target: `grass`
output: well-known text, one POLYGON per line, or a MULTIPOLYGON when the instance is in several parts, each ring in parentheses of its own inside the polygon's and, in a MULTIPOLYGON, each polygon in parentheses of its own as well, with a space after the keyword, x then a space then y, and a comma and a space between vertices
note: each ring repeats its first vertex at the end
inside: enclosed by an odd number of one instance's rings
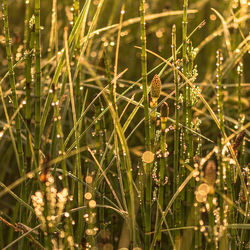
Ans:
POLYGON ((249 58, 248 7, 247 1, 229 1, 225 3, 216 1, 153 1, 145 0, 131 1, 92 0, 42 1, 38 0, 12 1, 1 0, 0 59, 0 108, 0 249, 7 249, 222 249, 247 249, 249 245, 249 102, 250 71, 247 66, 249 58))

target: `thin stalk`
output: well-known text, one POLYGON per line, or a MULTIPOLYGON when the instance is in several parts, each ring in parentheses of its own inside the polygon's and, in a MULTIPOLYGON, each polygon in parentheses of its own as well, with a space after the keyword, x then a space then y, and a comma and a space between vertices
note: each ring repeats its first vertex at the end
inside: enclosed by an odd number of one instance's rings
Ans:
MULTIPOLYGON (((31 89, 32 81, 31 69, 32 61, 32 55, 30 52, 32 48, 33 50, 34 44, 34 26, 30 21, 31 11, 30 0, 26 5, 26 11, 25 30, 26 28, 25 37, 25 49, 27 54, 25 58, 25 67, 26 89, 26 100, 25 117, 27 125, 26 134, 27 139, 30 136, 31 126, 32 111, 31 106, 31 95, 32 87, 31 89)), ((32 155, 29 143, 26 143, 26 151, 25 149, 26 160, 27 170, 31 170, 31 157, 32 155)))
MULTIPOLYGON (((100 146, 99 147, 99 160, 101 161, 101 165, 104 169, 105 171, 105 167, 108 166, 108 162, 106 156, 105 158, 107 147, 101 146, 101 145, 105 145, 106 141, 107 141, 106 128, 105 129, 106 123, 104 116, 100 121, 100 130, 98 135, 99 137, 100 146)), ((100 228, 102 231, 105 227, 105 218, 104 207, 100 207, 98 211, 99 213, 99 220, 100 228)), ((107 183, 103 182, 101 183, 100 184, 100 192, 104 194, 105 192, 106 184, 107 183)), ((98 110, 98 115, 100 114, 103 108, 103 105, 100 97, 100 110, 98 110)), ((104 206, 105 202, 103 195, 100 199, 100 203, 104 206)))
MULTIPOLYGON (((225 134, 224 118, 223 105, 222 84, 222 63, 223 59, 222 54, 220 50, 218 50, 216 55, 217 61, 216 60, 217 82, 217 93, 218 105, 219 121, 220 125, 221 133, 225 134)), ((221 192, 225 193, 225 189, 228 189, 231 194, 231 180, 229 170, 229 165, 227 160, 226 159, 225 152, 223 152, 223 148, 222 146, 224 143, 224 138, 222 137, 223 138, 219 138, 219 158, 220 180, 220 186, 221 192), (226 183, 225 181, 226 178, 226 183)), ((224 220, 227 216, 224 211, 225 209, 224 202, 221 196, 220 198, 220 213, 221 217, 220 218, 223 225, 224 220)), ((222 239, 220 240, 222 245, 226 241, 224 241, 227 237, 228 236, 224 234, 222 239)), ((232 198, 231 196, 230 199, 232 198)), ((210 214, 212 213, 211 211, 210 214)), ((211 214, 210 217, 212 216, 211 214)))
MULTIPOLYGON (((176 122, 175 124, 174 145, 174 165, 173 186, 173 192, 176 192, 179 184, 179 177, 180 179, 179 172, 179 164, 180 158, 179 160, 180 155, 179 153, 180 145, 180 141, 179 120, 179 111, 180 107, 179 98, 179 78, 177 70, 177 64, 176 43, 176 27, 177 26, 173 25, 172 30, 172 53, 173 63, 175 67, 174 71, 173 69, 174 74, 175 92, 175 118, 176 122)), ((174 204, 174 211, 176 211, 180 210, 181 204, 180 196, 178 196, 176 201, 174 204)), ((179 213, 177 213, 174 217, 174 225, 177 225, 179 220, 179 213)))
MULTIPOLYGON (((224 181, 223 177, 224 167, 222 160, 222 149, 221 136, 219 136, 218 139, 218 151, 217 158, 218 162, 219 178, 219 188, 221 193, 224 193, 224 181)), ((220 218, 222 222, 224 218, 224 208, 223 210, 224 205, 224 201, 223 197, 220 196, 219 198, 220 214, 220 218)))
MULTIPOLYGON (((225 133, 224 117, 223 106, 222 84, 222 71, 221 67, 223 59, 222 54, 220 50, 218 50, 217 53, 217 64, 216 62, 217 70, 217 87, 218 91, 217 95, 218 99, 218 109, 220 126, 223 133, 225 133)), ((225 169, 226 173, 224 173, 224 175, 226 174, 226 179, 228 194, 232 200, 232 196, 231 175, 231 171, 229 167, 229 163, 227 159, 226 158, 221 160, 224 161, 226 170, 225 169)), ((223 140, 221 143, 223 144, 223 140)))
MULTIPOLYGON (((138 174, 139 183, 140 193, 139 192, 140 198, 140 202, 142 205, 145 199, 145 194, 144 189, 145 189, 144 185, 145 182, 144 177, 145 179, 144 172, 144 166, 140 165, 139 167, 138 174)), ((141 213, 141 218, 145 218, 145 207, 143 204, 140 209, 141 213)), ((145 221, 146 220, 142 219, 142 227, 144 233, 145 231, 145 221)))
MULTIPOLYGON (((72 111, 74 126, 75 128, 76 126, 77 121, 76 112, 74 98, 73 85, 71 75, 70 65, 69 58, 68 39, 68 32, 67 28, 65 28, 64 33, 65 50, 66 64, 67 73, 68 73, 70 92, 70 96, 72 111)), ((78 206, 82 206, 83 204, 83 188, 82 184, 78 181, 78 206)), ((82 173, 80 156, 80 152, 76 155, 77 172, 77 176, 80 180, 82 177, 82 173)), ((83 213, 83 209, 79 212, 78 221, 78 230, 80 237, 82 234, 83 228, 82 217, 83 213)), ((79 133, 78 129, 75 130, 76 150, 79 150, 79 133)))
POLYGON ((114 76, 113 91, 113 95, 115 106, 116 110, 117 109, 116 102, 116 96, 117 80, 118 63, 119 54, 120 42, 122 26, 123 19, 125 11, 125 6, 123 3, 121 10, 121 12, 119 26, 117 38, 117 43, 115 55, 115 59, 114 72, 114 76))
MULTIPOLYGON (((182 31, 182 40, 183 46, 182 51, 183 69, 183 74, 186 78, 187 76, 187 65, 188 61, 187 54, 187 23, 188 25, 187 16, 188 0, 184 0, 183 11, 182 31)), ((184 85, 183 90, 183 125, 186 126, 187 126, 187 87, 188 86, 184 85)), ((186 130, 187 129, 183 128, 185 140, 184 138, 185 145, 186 141, 186 130)), ((183 80, 185 81, 184 78, 183 80)))
MULTIPOLYGON (((79 72, 76 78, 75 83, 74 90, 76 98, 75 103, 76 101, 76 116, 78 120, 80 115, 81 109, 81 92, 80 88, 81 74, 81 65, 79 71, 79 72)), ((76 42, 75 56, 75 60, 74 64, 76 69, 78 62, 78 58, 80 54, 80 36, 78 36, 76 42)), ((75 24, 79 15, 79 0, 74 0, 74 7, 73 20, 74 24, 75 24)))
POLYGON ((180 145, 179 138, 179 108, 180 110, 179 103, 179 79, 177 69, 177 65, 176 46, 176 27, 177 26, 173 25, 172 30, 172 52, 173 62, 176 69, 174 69, 174 73, 175 93, 175 119, 176 121, 175 126, 175 130, 174 149, 174 173, 173 186, 173 190, 176 191, 177 189, 178 182, 177 180, 179 165, 179 149, 180 145))
POLYGON ((241 92, 241 84, 242 80, 243 66, 241 62, 238 65, 237 69, 238 87, 237 89, 238 93, 238 112, 239 118, 238 118, 239 120, 238 125, 239 129, 242 125, 242 118, 241 120, 242 109, 241 92))
MULTIPOLYGON (((143 92, 144 101, 143 103, 144 107, 145 125, 145 135, 146 139, 145 142, 146 146, 146 150, 150 150, 150 138, 149 115, 149 106, 148 96, 147 69, 147 62, 146 43, 146 39, 145 16, 145 0, 140 0, 140 4, 141 30, 141 48, 142 46, 141 55, 142 80, 143 92)), ((149 249, 151 236, 152 235, 148 234, 151 230, 151 201, 152 187, 151 164, 146 164, 146 182, 145 189, 146 193, 145 197, 146 201, 145 207, 146 205, 145 212, 145 249, 149 249)))
POLYGON ((35 83, 35 142, 34 144, 35 154, 37 165, 39 162, 39 158, 40 138, 40 131, 41 111, 41 63, 40 56, 41 58, 40 37, 40 0, 35 0, 35 9, 34 13, 35 17, 35 56, 36 60, 35 65, 36 78, 35 83))
MULTIPOLYGON (((53 50, 55 49, 56 59, 57 61, 58 45, 57 27, 57 0, 53 0, 52 7, 51 27, 50 32, 49 46, 48 51, 48 59, 51 59, 52 57, 53 50)), ((47 69, 49 70, 49 64, 47 69)))
MULTIPOLYGON (((241 91, 242 85, 241 87, 243 70, 243 65, 241 62, 238 64, 237 71, 238 85, 237 89, 238 93, 238 128, 241 128, 243 126, 244 120, 244 116, 242 114, 242 104, 241 91)), ((239 158, 239 162, 241 166, 244 166, 244 158, 243 147, 244 143, 243 142, 238 151, 239 158)))
MULTIPOLYGON (((76 121, 79 119, 81 112, 81 93, 80 86, 82 70, 81 71, 81 66, 80 64, 79 69, 79 70, 72 84, 75 83, 71 90, 70 88, 71 95, 73 95, 73 90, 75 95, 75 100, 74 100, 74 96, 71 97, 71 103, 72 108, 74 104, 75 114, 75 119, 74 116, 74 112, 73 115, 74 126, 76 125, 76 121), (73 101, 75 101, 75 104, 72 102, 73 101)), ((77 68, 79 58, 80 54, 80 42, 82 31, 80 31, 77 35, 75 40, 75 44, 74 55, 75 56, 74 63, 74 67, 77 68)), ((79 178, 82 174, 82 169, 81 165, 80 154, 77 154, 77 156, 74 163, 74 167, 75 171, 77 168, 77 175, 79 178)), ((79 16, 79 0, 74 0, 73 22, 75 25, 79 16)), ((82 209, 79 213, 78 221, 78 225, 77 226, 80 233, 77 237, 77 238, 79 242, 82 232, 83 228, 82 215, 83 217, 83 213, 82 209)), ((78 204, 80 207, 83 203, 83 198, 81 198, 83 195, 83 191, 82 186, 79 182, 78 185, 78 204)), ((80 134, 80 127, 78 127, 75 131, 75 137, 77 144, 77 148, 81 147, 80 146, 80 141, 78 138, 78 134, 80 134)), ((69 78, 71 78, 70 70, 70 66, 66 66, 69 67, 67 73, 70 74, 69 78)), ((71 58, 67 59, 67 55, 66 55, 66 60, 71 60, 69 59, 71 58)), ((84 26, 82 26, 81 29, 84 29, 84 26)))
POLYGON ((222 87, 222 63, 223 59, 222 54, 220 50, 218 50, 216 55, 217 61, 216 65, 217 67, 217 76, 216 74, 217 79, 218 93, 217 92, 218 102, 218 107, 219 119, 220 127, 223 133, 225 133, 224 120, 223 104, 222 87))
MULTIPOLYGON (((183 73, 184 76, 187 77, 187 60, 188 62, 187 53, 187 16, 188 0, 184 0, 183 9, 182 33, 182 45, 183 43, 182 51, 183 73)), ((182 133, 181 159, 183 163, 185 161, 186 153, 187 133, 186 129, 187 125, 187 88, 186 83, 183 87, 183 107, 182 120, 183 126, 182 128, 183 134, 182 133)), ((185 209, 180 209, 183 211, 179 213, 181 214, 176 214, 177 218, 176 222, 178 222, 176 226, 180 227, 185 225, 185 211, 187 215, 187 211, 185 209)), ((184 167, 182 164, 181 169, 181 170, 179 174, 180 182, 181 184, 185 176, 185 172, 186 172, 184 167)), ((180 236, 180 231, 177 231, 175 240, 177 245, 179 244, 180 236)), ((180 199, 184 200, 185 192, 183 192, 180 197, 180 199)), ((185 82, 185 79, 182 80, 185 82)))
POLYGON ((147 88, 148 90, 147 75, 147 62, 146 43, 146 37, 145 18, 145 0, 140 0, 140 6, 141 26, 141 44, 142 48, 141 53, 141 60, 142 74, 142 78, 143 94, 144 100, 143 104, 144 106, 145 126, 145 130, 146 142, 145 140, 146 145, 146 149, 149 149, 150 142, 149 127, 149 109, 148 93, 147 88))
MULTIPOLYGON (((192 167, 194 163, 193 160, 193 137, 190 130, 192 127, 192 102, 191 91, 191 87, 188 83, 187 88, 187 106, 186 104, 187 111, 187 115, 186 120, 187 118, 187 123, 186 138, 187 138, 186 143, 187 148, 186 159, 186 163, 188 160, 188 164, 192 167)), ((189 186, 186 190, 186 199, 187 209, 189 210, 190 216, 194 216, 195 209, 192 209, 194 198, 195 179, 194 178, 190 180, 189 186)), ((192 45, 191 41, 188 41, 187 44, 188 48, 187 49, 187 56, 188 60, 187 67, 187 76, 192 79, 193 72, 193 56, 192 45)), ((188 220, 187 222, 187 226, 191 226, 188 224, 188 220)))
MULTIPOLYGON (((155 75, 151 82, 151 90, 150 94, 151 94, 150 106, 151 110, 150 115, 150 138, 151 146, 150 144, 151 151, 154 155, 155 153, 155 142, 156 122, 156 112, 157 108, 158 100, 160 96, 161 88, 161 81, 158 75, 155 75)), ((160 215, 160 209, 162 209, 163 203, 163 189, 159 189, 159 198, 160 200, 158 204, 158 209, 156 213, 156 222, 159 221, 160 215)), ((146 173, 148 172, 146 185, 150 184, 152 187, 152 172, 153 162, 148 165, 149 166, 148 168, 146 163, 146 173)), ((157 245, 157 247, 160 247, 161 235, 160 233, 159 235, 157 245)), ((162 167, 160 170, 160 178, 165 175, 164 174, 162 167)), ((162 107, 164 106, 165 113, 166 113, 167 105, 165 102, 162 107)), ((165 120, 168 118, 164 117, 163 119, 164 121, 162 124, 163 128, 164 126, 165 120)), ((146 210, 147 208, 147 199, 146 201, 146 210)), ((146 192, 150 190, 146 188, 146 192)), ((149 195, 146 193, 146 197, 149 195)), ((162 185, 164 184, 159 184, 162 185)))
MULTIPOLYGON (((117 153, 118 158, 120 159, 117 163, 118 174, 120 175, 120 186, 122 194, 123 203, 125 208, 128 209, 130 197, 129 196, 127 178, 125 178, 126 174, 126 168, 125 157, 123 154, 122 146, 120 141, 118 140, 117 139, 117 135, 115 130, 114 133, 114 137, 117 153), (128 207, 127 205, 128 202, 128 207)), ((115 55, 114 76, 114 80, 112 85, 110 89, 111 89, 112 92, 111 97, 113 98, 112 102, 114 106, 113 106, 116 111, 119 117, 119 113, 116 101, 117 78, 117 77, 119 53, 122 24, 125 11, 125 6, 123 3, 121 10, 117 39, 115 55)))
MULTIPOLYGON (((183 207, 184 202, 185 198, 185 191, 182 191, 176 199, 176 200, 173 207, 174 209, 174 227, 183 227, 185 223, 185 210, 183 207)), ((185 148, 184 150, 185 144, 185 136, 183 126, 180 131, 179 139, 180 145, 179 150, 180 148, 180 159, 179 170, 177 175, 176 184, 176 191, 178 190, 179 186, 183 181, 185 178, 185 173, 186 173, 184 164, 183 163, 185 159, 185 148)), ((178 230, 174 232, 175 238, 175 244, 177 249, 181 248, 180 247, 181 236, 181 232, 182 231, 178 230)))
MULTIPOLYGON (((248 242, 249 236, 249 229, 248 231, 246 230, 242 230, 241 233, 240 238, 240 242, 245 242, 245 244, 249 244, 246 242, 248 242)), ((246 212, 246 214, 248 210, 249 212, 248 202, 249 204, 249 197, 246 197, 246 196, 242 194, 243 198, 242 196, 243 200, 245 197, 245 204, 242 206, 246 212)), ((250 192, 250 175, 249 171, 247 171, 246 176, 246 184, 248 188, 247 191, 250 192)), ((242 223, 247 224, 248 218, 248 216, 245 216, 242 223)), ((243 155, 244 153, 245 146, 243 143, 243 155)), ((243 243, 240 247, 240 250, 243 249, 243 243)), ((243 142, 244 144, 244 141, 243 142)))
POLYGON ((105 69, 107 78, 107 82, 109 87, 109 96, 111 97, 109 97, 112 103, 112 106, 115 107, 113 88, 112 82, 112 78, 110 69, 111 65, 110 60, 109 48, 108 47, 105 51, 104 56, 105 69))
MULTIPOLYGON (((187 155, 189 162, 189 163, 192 167, 193 163, 193 141, 192 139, 193 137, 190 130, 192 127, 192 104, 191 87, 189 84, 187 87, 187 127, 189 128, 187 131, 188 140, 187 143, 187 155)), ((190 40, 188 43, 188 71, 187 73, 191 79, 193 75, 193 62, 194 58, 193 57, 193 52, 192 43, 190 40)), ((192 184, 194 188, 194 181, 192 184)))
MULTIPOLYGON (((176 124, 175 122, 174 153, 174 166, 173 187, 173 192, 176 192, 178 188, 179 184, 182 179, 184 179, 184 174, 182 177, 181 174, 183 169, 183 165, 180 170, 180 164, 180 131, 179 124, 180 114, 179 109, 180 111, 179 94, 179 78, 177 69, 178 65, 177 63, 176 42, 176 27, 177 26, 173 25, 172 32, 172 53, 173 63, 175 67, 173 71, 174 72, 175 94, 175 118, 176 124)), ((175 213, 174 218, 174 227, 178 226, 180 221, 181 221, 181 202, 183 194, 177 197, 177 198, 173 208, 174 208, 175 213)), ((174 232, 178 240, 180 237, 180 231, 179 231, 174 232)), ((183 147, 181 147, 181 148, 183 152, 183 147)), ((183 140, 182 143, 183 145, 183 140)))
MULTIPOLYGON (((31 132, 31 120, 32 116, 31 103, 31 95, 32 87, 31 89, 32 81, 31 69, 32 63, 32 53, 30 53, 30 50, 33 49, 34 45, 34 28, 33 30, 34 25, 30 25, 31 9, 31 5, 30 1, 27 1, 25 7, 26 7, 25 12, 25 42, 24 46, 25 50, 25 76, 26 82, 25 86, 26 90, 26 96, 25 117, 27 126, 26 127, 26 137, 28 142, 31 136, 30 130, 31 132)), ((31 170, 32 162, 32 155, 30 145, 29 143, 26 143, 25 148, 25 172, 26 172, 31 170)), ((19 248, 26 248, 28 247, 26 242, 25 241, 23 246, 21 242, 23 241, 19 242, 19 248)), ((23 198, 26 202, 27 197, 29 197, 29 193, 24 190, 23 191, 24 193, 23 198)), ((27 219, 27 214, 22 212, 20 213, 23 214, 23 217, 25 223, 27 219)))
MULTIPOLYGON (((160 170, 159 174, 160 176, 160 183, 158 201, 159 201, 158 206, 157 214, 157 218, 155 226, 155 231, 157 231, 157 226, 159 223, 160 227, 158 230, 161 231, 162 224, 160 223, 161 217, 160 219, 160 215, 164 205, 164 190, 166 179, 166 170, 165 172, 166 166, 166 159, 167 155, 166 148, 166 133, 167 135, 166 129, 166 125, 169 113, 169 109, 167 104, 168 103, 164 102, 161 107, 161 147, 160 170)), ((156 248, 159 249, 161 248, 161 239, 162 237, 161 232, 159 232, 157 237, 156 248)))

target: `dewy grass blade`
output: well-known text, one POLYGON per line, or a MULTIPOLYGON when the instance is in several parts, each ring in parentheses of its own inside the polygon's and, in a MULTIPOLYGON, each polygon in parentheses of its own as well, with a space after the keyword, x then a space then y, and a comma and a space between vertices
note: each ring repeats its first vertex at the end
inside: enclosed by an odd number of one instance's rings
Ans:
MULTIPOLYGON (((70 65, 69 58, 69 53, 67 35, 68 37, 68 32, 67 28, 65 28, 64 33, 65 52, 66 60, 66 64, 67 72, 69 80, 70 96, 72 111, 74 127, 76 127, 77 118, 76 115, 76 110, 74 98, 73 86, 72 82, 70 65)), ((80 156, 80 151, 76 156, 77 175, 80 180, 82 177, 82 172, 80 156)), ((78 206, 82 206, 83 204, 83 191, 82 186, 79 182, 78 185, 78 206)), ((76 148, 77 152, 80 147, 79 142, 79 132, 77 128, 75 131, 76 148)), ((79 213, 78 222, 78 226, 79 232, 82 232, 82 219, 83 213, 79 213)), ((63 143, 62 141, 62 146, 64 149, 63 143)), ((66 174, 65 177, 66 179, 66 174)))
POLYGON ((37 164, 39 164, 40 156, 39 158, 40 140, 40 132, 41 112, 41 88, 42 90, 41 81, 41 55, 40 38, 41 40, 40 31, 41 27, 40 26, 40 0, 35 0, 35 9, 34 13, 35 17, 35 69, 36 73, 35 86, 35 143, 34 147, 36 160, 37 164))

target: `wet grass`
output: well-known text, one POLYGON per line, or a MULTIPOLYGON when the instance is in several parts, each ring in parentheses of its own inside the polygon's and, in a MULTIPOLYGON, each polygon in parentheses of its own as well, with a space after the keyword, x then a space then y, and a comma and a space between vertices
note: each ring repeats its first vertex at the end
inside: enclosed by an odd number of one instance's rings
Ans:
POLYGON ((250 72, 248 68, 249 54, 249 36, 247 28, 249 24, 248 3, 244 1, 169 1, 132 1, 91 0, 43 1, 38 0, 18 1, 1 0, 0 60, 0 153, 0 249, 222 249, 247 249, 249 245, 249 86, 250 72))

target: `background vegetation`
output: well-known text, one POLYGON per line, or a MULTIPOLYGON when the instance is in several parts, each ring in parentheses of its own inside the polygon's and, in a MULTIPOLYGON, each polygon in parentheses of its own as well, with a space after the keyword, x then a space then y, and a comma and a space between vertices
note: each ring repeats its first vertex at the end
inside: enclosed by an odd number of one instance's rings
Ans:
POLYGON ((197 1, 129 0, 125 1, 111 0, 46 0, 1 0, 0 57, 0 187, 0 249, 219 249, 249 249, 249 94, 250 90, 249 49, 249 3, 245 0, 210 1, 206 0, 197 1))

